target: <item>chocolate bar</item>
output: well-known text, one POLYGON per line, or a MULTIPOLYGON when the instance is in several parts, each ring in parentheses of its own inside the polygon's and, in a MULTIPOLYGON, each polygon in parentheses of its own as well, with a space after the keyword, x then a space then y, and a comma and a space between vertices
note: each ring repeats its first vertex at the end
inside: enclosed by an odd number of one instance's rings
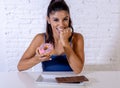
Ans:
POLYGON ((55 78, 58 83, 78 83, 86 81, 90 81, 84 76, 72 76, 68 77, 57 77, 55 78))

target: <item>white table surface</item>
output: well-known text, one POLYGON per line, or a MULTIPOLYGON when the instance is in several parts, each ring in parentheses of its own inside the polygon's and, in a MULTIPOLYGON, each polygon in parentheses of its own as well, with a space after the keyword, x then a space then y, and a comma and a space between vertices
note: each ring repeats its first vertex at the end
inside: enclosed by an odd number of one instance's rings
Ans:
POLYGON ((52 75, 57 76, 72 76, 76 74, 69 72, 51 72, 47 73, 33 72, 0 72, 0 88, 120 88, 120 71, 85 71, 87 72, 83 72, 80 74, 77 75, 82 75, 86 76, 89 80, 89 81, 82 84, 83 85, 75 84, 68 84, 70 85, 55 83, 56 84, 52 83, 54 84, 48 83, 37 83, 36 80, 40 75, 40 74, 46 76, 44 75, 50 76, 48 75, 54 76, 52 75))

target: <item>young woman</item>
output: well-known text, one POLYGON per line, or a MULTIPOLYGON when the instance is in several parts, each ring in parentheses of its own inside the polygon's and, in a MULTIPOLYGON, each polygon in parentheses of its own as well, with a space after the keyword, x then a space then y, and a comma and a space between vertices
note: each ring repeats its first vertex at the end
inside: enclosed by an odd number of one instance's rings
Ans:
POLYGON ((84 64, 84 43, 83 36, 79 33, 75 33, 72 26, 72 22, 71 20, 69 8, 64 0, 51 0, 51 1, 48 7, 47 14, 47 20, 46 29, 46 33, 41 33, 36 35, 34 39, 32 41, 30 45, 23 55, 18 64, 18 70, 21 71, 26 70, 41 62, 42 64, 43 71, 73 71, 77 74, 81 72, 83 68, 84 64), (40 54, 39 49, 40 46, 45 43, 48 43, 53 45, 53 49, 50 53, 46 53, 40 54))

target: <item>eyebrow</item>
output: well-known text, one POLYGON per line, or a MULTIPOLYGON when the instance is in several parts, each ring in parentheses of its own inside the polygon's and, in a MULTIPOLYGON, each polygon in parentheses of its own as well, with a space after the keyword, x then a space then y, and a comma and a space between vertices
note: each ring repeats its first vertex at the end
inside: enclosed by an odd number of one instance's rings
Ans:
MULTIPOLYGON (((51 19, 56 19, 58 17, 54 17, 51 19)), ((70 16, 66 16, 65 18, 64 16, 64 19, 69 17, 70 16)))

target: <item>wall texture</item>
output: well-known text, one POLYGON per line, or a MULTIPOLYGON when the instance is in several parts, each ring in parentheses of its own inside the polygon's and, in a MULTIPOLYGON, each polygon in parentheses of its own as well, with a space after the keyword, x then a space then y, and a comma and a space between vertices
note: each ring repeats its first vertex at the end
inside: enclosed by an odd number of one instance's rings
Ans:
MULTIPOLYGON (((85 65, 88 65, 88 69, 90 64, 94 67, 89 69, 96 69, 95 66, 97 66, 101 68, 99 69, 105 70, 105 68, 109 69, 113 68, 118 69, 120 68, 120 33, 120 0, 66 0, 70 8, 72 20, 73 22, 73 26, 76 32, 83 34, 85 42, 85 65), (105 67, 100 67, 103 66, 105 67)), ((17 71, 17 64, 21 57, 24 52, 32 40, 34 36, 38 33, 45 32, 46 13, 47 7, 49 3, 50 0, 0 0, 0 71, 8 71, 6 72, 13 71, 17 71)), ((41 64, 39 64, 27 71, 41 71, 41 64)))

